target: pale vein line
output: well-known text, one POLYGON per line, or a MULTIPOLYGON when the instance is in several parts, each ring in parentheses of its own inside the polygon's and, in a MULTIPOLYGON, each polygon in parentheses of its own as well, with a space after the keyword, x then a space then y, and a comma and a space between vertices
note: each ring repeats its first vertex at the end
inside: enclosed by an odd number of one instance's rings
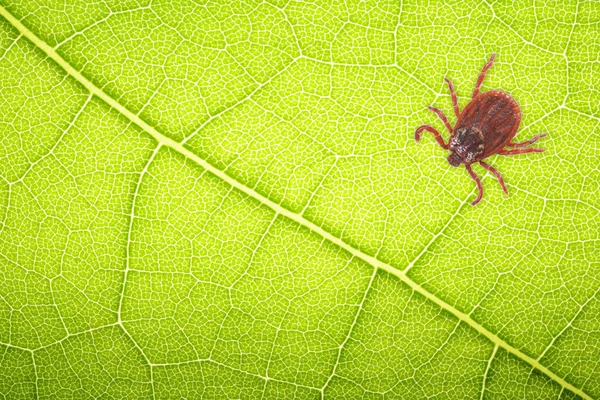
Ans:
MULTIPOLYGON (((233 288, 242 278, 244 276, 248 273, 254 262, 254 259, 256 255, 261 248, 263 242, 268 235, 273 225, 277 219, 278 215, 276 212, 264 233, 261 237, 256 247, 253 252, 250 260, 246 269, 242 275, 232 284, 229 292, 230 298, 230 302, 232 302, 232 296, 231 292, 233 288)), ((265 378, 267 381, 270 379, 269 374, 269 370, 281 328, 289 312, 292 302, 293 301, 289 301, 288 306, 276 329, 275 337, 274 337, 270 353, 265 370, 265 378)), ((234 308, 232 303, 230 311, 234 308)), ((265 382, 265 391, 266 387, 267 382, 265 382)), ((216 345, 216 339, 215 341, 215 347, 216 345)))
POLYGON ((119 298, 119 302, 117 312, 117 323, 122 326, 122 307, 125 291, 129 269, 131 238, 131 234, 135 217, 135 205, 143 178, 154 158, 162 146, 161 144, 158 144, 151 156, 149 158, 139 176, 133 196, 129 224, 127 237, 126 254, 125 266, 122 290, 119 298))
POLYGON ((559 108, 564 109, 570 111, 597 121, 600 121, 600 116, 597 116, 583 112, 568 106, 562 106, 559 108))
MULTIPOLYGON (((547 202, 571 202, 583 205, 591 208, 598 213, 600 213, 600 209, 593 205, 585 201, 578 198, 555 198, 547 197, 531 192, 509 183, 506 183, 507 186, 511 188, 526 194, 533 197, 543 200, 547 202)), ((545 239, 550 239, 549 237, 545 239)))
POLYGON ((562 336, 565 331, 572 326, 577 317, 582 313, 584 309, 591 301, 596 299, 596 297, 600 291, 599 287, 594 294, 587 300, 582 304, 581 304, 579 309, 571 319, 555 337, 551 341, 548 345, 540 354, 537 359, 538 362, 544 357, 547 352, 554 344, 557 339, 562 336))
MULTIPOLYGON (((371 277, 364 294, 359 305, 353 321, 352 322, 347 335, 343 342, 339 346, 339 347, 335 362, 330 375, 325 383, 321 389, 321 398, 324 399, 325 390, 336 373, 340 358, 346 344, 349 340, 353 332, 358 320, 360 315, 364 308, 364 304, 366 300, 367 296, 370 291, 372 287, 373 282, 378 270, 377 268, 374 268, 371 277)), ((350 261, 351 261, 355 258, 351 258, 350 261)))
POLYGON ((492 13, 492 18, 497 20, 503 25, 507 28, 527 45, 529 45, 540 50, 553 55, 563 55, 563 54, 555 52, 537 45, 531 41, 530 41, 525 38, 510 25, 497 15, 493 6, 488 0, 482 0, 489 8, 492 13))
MULTIPOLYGON (((9 193, 6 216, 8 217, 8 215, 10 204, 10 194, 12 191, 12 184, 22 183, 26 177, 33 169, 37 165, 51 155, 52 155, 63 139, 71 130, 88 105, 92 98, 92 95, 90 94, 68 125, 62 132, 50 149, 43 155, 31 163, 27 169, 20 178, 14 181, 10 182, 8 187, 9 193)), ((62 267, 64 258, 66 251, 61 255, 60 270, 60 274, 50 279, 49 278, 50 294, 56 311, 66 334, 69 335, 69 331, 64 320, 64 319, 55 299, 55 295, 54 282, 57 277, 62 276, 62 267)), ((65 245, 67 248, 70 240, 70 234, 65 245)), ((0 227, 0 231, 4 229, 4 225, 0 227)))
MULTIPOLYGON (((208 357, 209 361, 211 359, 219 341, 225 323, 230 314, 235 308, 232 298, 233 298, 232 291, 234 287, 249 271, 254 260, 256 254, 261 247, 262 243, 279 215, 275 213, 267 227, 259 239, 253 250, 245 269, 235 281, 225 288, 228 292, 230 307, 224 315, 219 326, 219 329, 216 334, 210 351, 208 357)), ((225 195, 228 196, 231 190, 225 195)))
POLYGON ((35 360, 35 353, 31 350, 32 363, 34 371, 34 398, 37 399, 39 398, 38 379, 38 373, 37 366, 35 360))
POLYGON ((2 234, 7 223, 11 207, 12 189, 12 187, 9 181, 3 176, 2 175, 2 180, 6 183, 7 191, 7 198, 5 210, 4 215, 0 223, 0 234, 2 234))
POLYGON ((150 374, 150 382, 152 391, 152 395, 153 399, 156 399, 156 392, 154 384, 153 375, 153 365, 142 349, 138 344, 133 338, 125 327, 122 323, 116 323, 115 326, 119 326, 123 332, 139 352, 144 359, 149 368, 150 374))
POLYGON ((565 84, 566 88, 566 93, 562 103, 563 106, 566 105, 569 96, 570 78, 570 72, 571 68, 569 64, 568 53, 568 49, 570 45, 571 41, 577 22, 579 10, 579 2, 576 2, 576 7, 572 27, 571 25, 571 30, 567 39, 567 42, 564 49, 564 56, 566 68, 565 84))
POLYGON ((143 6, 143 7, 128 9, 120 11, 114 11, 110 8, 107 15, 95 21, 83 28, 78 31, 76 31, 69 36, 60 41, 55 44, 54 48, 56 49, 63 45, 72 40, 77 36, 81 36, 89 30, 105 22, 112 17, 122 14, 128 14, 151 8, 148 6, 143 6))
POLYGON ((0 346, 10 347, 11 348, 23 351, 29 352, 33 352, 34 350, 27 348, 21 347, 17 345, 12 344, 3 342, 0 342, 0 346))
POLYGON ((405 275, 429 249, 434 242, 444 233, 447 228, 453 221, 463 208, 474 192, 476 188, 473 188, 469 194, 460 204, 457 208, 454 214, 450 217, 446 223, 430 240, 423 248, 419 254, 410 262, 404 270, 405 275))
POLYGON ((355 248, 308 220, 276 203, 244 185, 199 157, 177 142, 167 137, 162 136, 158 131, 126 108, 95 85, 67 62, 52 48, 39 38, 3 7, 0 7, 0 14, 25 36, 92 93, 104 101, 151 135, 162 145, 170 147, 237 189, 297 223, 307 228, 355 256, 370 264, 374 267, 385 271, 397 277, 414 290, 463 321, 492 342, 525 361, 545 374, 558 383, 587 400, 593 399, 581 389, 574 386, 544 366, 540 362, 511 345, 487 329, 467 315, 426 290, 407 276, 404 271, 399 270, 355 248))
POLYGON ((150 365, 153 367, 161 367, 182 366, 186 365, 195 364, 209 363, 234 372, 243 374, 247 376, 254 377, 263 380, 275 382, 298 387, 310 390, 317 391, 321 389, 311 386, 309 386, 275 378, 268 378, 263 376, 259 374, 253 373, 216 361, 212 359, 208 358, 209 359, 202 359, 178 362, 164 363, 154 363, 150 365))
POLYGON ((111 327, 117 326, 117 323, 108 324, 96 327, 70 334, 59 339, 52 343, 40 346, 34 349, 28 349, 12 346, 14 347, 33 352, 37 352, 40 350, 44 349, 60 344, 70 338, 92 333, 96 331, 111 327))
POLYGON ((79 109, 73 118, 57 139, 49 150, 35 161, 31 162, 29 166, 26 171, 22 174, 20 178, 8 183, 11 185, 22 182, 33 169, 37 165, 48 157, 53 154, 58 145, 62 143, 63 138, 69 133, 84 111, 87 107, 92 98, 91 93, 87 98, 84 103, 79 109))
POLYGON ((313 191, 302 210, 299 213, 299 215, 303 216, 309 207, 312 202, 313 199, 317 194, 329 176, 329 175, 333 170, 336 166, 337 162, 339 158, 337 157, 336 157, 333 162, 329 169, 324 173, 322 178, 321 180, 313 191))
POLYGON ((23 36, 24 35, 20 34, 18 36, 14 38, 10 44, 8 45, 0 56, 0 61, 4 59, 8 54, 12 48, 12 47, 16 45, 23 36))
MULTIPOLYGON (((484 373, 482 387, 481 395, 480 396, 480 400, 483 400, 484 396, 487 377, 493 360, 494 360, 496 354, 499 347, 497 344, 494 348, 490 358, 488 361, 485 372, 484 373)), ((563 388, 564 390, 564 385, 563 388)))
POLYGON ((156 155, 162 146, 159 142, 140 173, 133 196, 127 238, 125 268, 122 289, 119 299, 117 314, 117 323, 125 334, 138 350, 149 366, 150 374, 150 382, 152 390, 152 396, 154 400, 156 397, 156 393, 153 376, 153 369, 149 359, 144 352, 131 335, 123 324, 122 319, 122 309, 129 270, 130 258, 131 235, 133 227, 133 223, 135 218, 135 208, 136 202, 143 178, 156 155))
POLYGON ((279 336, 279 334, 287 316, 290 312, 290 307, 291 309, 294 300, 290 300, 282 318, 281 319, 277 327, 268 359, 265 371, 265 381, 262 394, 260 399, 264 398, 264 395, 266 392, 268 382, 271 378, 269 375, 269 371, 279 336))
POLYGON ((62 253, 61 258, 59 264, 60 270, 60 274, 57 275, 49 279, 49 283, 50 293, 54 307, 55 308, 64 330, 67 335, 70 333, 66 325, 65 320, 63 316, 56 300, 54 283, 57 278, 62 277, 64 280, 63 273, 64 258, 67 253, 66 249, 68 249, 71 243, 71 236, 70 232, 67 236, 64 246, 65 250, 62 253))
POLYGON ((422 85, 427 91, 431 92, 437 96, 438 92, 433 89, 420 79, 415 76, 414 74, 407 70, 406 70, 396 63, 394 64, 376 64, 350 63, 344 63, 332 61, 325 61, 320 59, 307 56, 300 56, 299 59, 303 59, 311 61, 319 64, 328 65, 335 67, 355 67, 378 68, 383 68, 396 69, 409 77, 416 82, 422 85))
POLYGON ((236 108, 250 99, 258 92, 263 88, 273 81, 279 76, 288 70, 300 57, 296 57, 289 62, 286 66, 263 82, 261 83, 256 83, 257 86, 246 95, 229 106, 215 113, 210 115, 205 121, 201 123, 199 127, 186 137, 185 137, 181 143, 182 145, 192 138, 206 126, 223 115, 232 110, 236 108))
POLYGON ((156 400, 156 391, 154 383, 154 375, 153 368, 152 364, 150 364, 148 359, 146 359, 148 362, 149 369, 150 373, 150 380, 152 391, 152 396, 153 400, 156 400))

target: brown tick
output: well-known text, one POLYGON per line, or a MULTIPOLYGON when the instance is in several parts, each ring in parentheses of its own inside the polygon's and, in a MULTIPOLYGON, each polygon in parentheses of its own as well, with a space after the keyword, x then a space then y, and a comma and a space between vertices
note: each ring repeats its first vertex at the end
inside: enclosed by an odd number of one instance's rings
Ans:
POLYGON ((476 83, 471 100, 461 113, 458 104, 456 93, 450 80, 446 79, 450 92, 455 113, 458 119, 453 129, 444 113, 439 109, 432 107, 427 107, 440 118, 450 133, 450 139, 447 145, 438 131, 429 125, 422 125, 415 132, 415 140, 419 143, 421 132, 426 131, 431 132, 441 147, 451 152, 447 161, 454 167, 464 164, 467 171, 478 187, 478 197, 470 204, 475 205, 481 200, 483 194, 483 186, 480 179, 471 168, 471 164, 478 162, 484 168, 492 173, 498 180, 507 196, 509 194, 500 172, 482 160, 494 154, 505 155, 513 155, 534 152, 545 152, 542 148, 523 148, 546 136, 546 134, 539 134, 529 140, 519 143, 510 142, 516 134, 521 120, 521 114, 519 106, 511 96, 501 91, 495 90, 488 91, 480 94, 480 88, 488 70, 492 67, 496 55, 494 53, 481 72, 476 83))

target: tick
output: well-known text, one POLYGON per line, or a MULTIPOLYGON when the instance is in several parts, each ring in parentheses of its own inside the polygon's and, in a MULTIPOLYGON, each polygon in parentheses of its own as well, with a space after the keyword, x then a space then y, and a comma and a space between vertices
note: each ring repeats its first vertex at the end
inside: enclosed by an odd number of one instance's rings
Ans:
POLYGON ((487 71, 492 67, 496 55, 493 54, 478 77, 471 100, 461 113, 458 105, 457 96, 452 83, 449 79, 445 79, 450 91, 455 114, 458 119, 453 129, 443 111, 433 107, 427 107, 439 117, 450 133, 449 143, 447 145, 438 131, 429 125, 423 125, 415 130, 415 140, 419 143, 421 132, 426 131, 431 132, 441 147, 451 152, 447 161, 454 167, 464 164, 466 170, 477 185, 478 191, 478 197, 470 204, 477 205, 483 196, 483 186, 480 179, 470 166, 474 163, 478 163, 497 178, 504 192, 508 195, 508 191, 499 171, 482 160, 494 154, 507 156, 535 152, 544 152, 544 149, 527 147, 546 135, 545 133, 536 135, 532 139, 518 143, 511 142, 517 132, 521 119, 521 111, 516 101, 508 94, 498 90, 492 90, 480 94, 480 88, 485 78, 487 71))

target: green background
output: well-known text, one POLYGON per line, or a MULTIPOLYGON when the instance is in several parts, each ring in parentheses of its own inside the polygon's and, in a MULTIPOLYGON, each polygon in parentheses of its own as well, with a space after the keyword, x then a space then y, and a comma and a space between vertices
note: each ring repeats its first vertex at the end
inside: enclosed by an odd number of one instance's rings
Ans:
POLYGON ((0 1, 0 35, 0 398, 180 398, 543 399, 600 398, 600 3, 593 1, 318 1, 29 1, 0 1), (444 131, 428 104, 442 108, 454 123, 445 76, 455 83, 461 107, 466 106, 478 74, 493 52, 498 56, 482 88, 508 91, 521 106, 523 117, 517 140, 548 132, 539 143, 546 153, 488 159, 503 174, 511 196, 504 196, 497 181, 478 166, 486 191, 479 206, 469 206, 477 190, 464 169, 451 167, 429 133, 416 144, 413 129, 426 122, 444 131))

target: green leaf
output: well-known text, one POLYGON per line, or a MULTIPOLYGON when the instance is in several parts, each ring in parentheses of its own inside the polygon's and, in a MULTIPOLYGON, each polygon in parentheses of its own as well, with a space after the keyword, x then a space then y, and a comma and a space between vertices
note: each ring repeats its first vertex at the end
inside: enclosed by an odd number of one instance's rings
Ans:
POLYGON ((543 399, 600 398, 600 167, 600 5, 597 1, 539 2, 468 1, 464 2, 332 1, 209 2, 195 1, 1 1, 0 20, 0 395, 5 398, 344 398, 543 399), (549 135, 539 143, 546 153, 489 159, 506 180, 511 195, 505 197, 494 177, 477 168, 486 188, 483 202, 471 208, 476 189, 463 168, 452 168, 430 134, 416 144, 413 129, 426 122, 443 131, 443 126, 425 106, 441 107, 455 121, 444 76, 456 85, 461 107, 466 105, 479 72, 492 53, 499 55, 482 88, 505 90, 517 100, 524 116, 517 138, 524 141, 543 131, 549 135))

